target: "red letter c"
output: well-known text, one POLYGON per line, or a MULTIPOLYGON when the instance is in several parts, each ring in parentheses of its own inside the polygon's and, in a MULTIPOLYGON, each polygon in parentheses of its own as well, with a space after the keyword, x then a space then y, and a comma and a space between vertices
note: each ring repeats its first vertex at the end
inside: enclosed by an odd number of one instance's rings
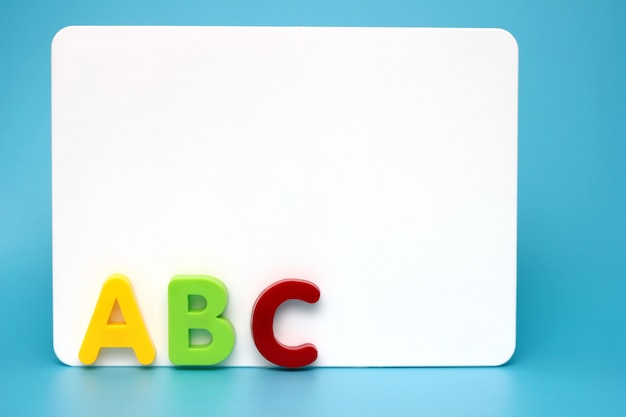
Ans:
POLYGON ((309 281, 294 279, 286 279, 277 282, 266 288, 258 297, 253 308, 251 324, 253 340, 258 350, 264 358, 273 363, 280 366, 293 368, 306 366, 317 360, 317 350, 313 344, 308 343, 297 346, 286 346, 276 340, 273 330, 274 317, 277 310, 282 303, 290 299, 295 299, 315 304, 320 298, 320 291, 318 287, 309 281))

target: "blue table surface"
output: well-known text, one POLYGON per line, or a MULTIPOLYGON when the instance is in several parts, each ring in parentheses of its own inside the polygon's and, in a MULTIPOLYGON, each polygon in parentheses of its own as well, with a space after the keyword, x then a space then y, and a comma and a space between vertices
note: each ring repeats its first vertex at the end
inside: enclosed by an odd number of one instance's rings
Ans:
POLYGON ((467 416, 553 416, 557 415, 626 416, 626 366, 604 361, 582 362, 569 359, 565 361, 515 360, 507 366, 492 368, 316 368, 298 371, 261 368, 178 369, 170 368, 72 368, 53 362, 5 365, 0 373, 2 384, 2 409, 12 411, 8 415, 123 416, 238 415, 294 415, 303 416, 334 415, 390 415, 467 416))
POLYGON ((614 0, 583 1, 539 0, 296 0, 177 0, 1 0, 0 5, 0 313, 0 416, 33 416, 330 415, 523 416, 626 416, 626 24, 626 2, 614 0), (510 364, 496 368, 314 369, 299 371, 246 368, 191 370, 160 368, 68 368, 57 361, 52 350, 50 120, 50 40, 61 27, 77 25, 273 25, 455 27, 500 27, 514 34, 519 44, 519 149, 517 350, 510 364))

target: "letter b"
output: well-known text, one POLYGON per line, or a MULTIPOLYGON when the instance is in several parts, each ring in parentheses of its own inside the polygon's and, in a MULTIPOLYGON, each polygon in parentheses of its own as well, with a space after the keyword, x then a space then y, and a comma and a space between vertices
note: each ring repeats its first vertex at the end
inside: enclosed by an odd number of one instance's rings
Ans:
POLYGON ((235 331, 229 320, 221 316, 227 306, 228 298, 227 288, 222 281, 214 277, 206 275, 178 275, 173 277, 168 288, 169 342, 169 359, 175 365, 207 366, 216 364, 226 359, 234 349, 235 331), (201 345, 191 345, 191 330, 202 329, 210 333, 212 339, 210 343, 201 345), (190 303, 190 296, 202 296, 206 301, 206 307, 199 309, 192 309, 190 303))

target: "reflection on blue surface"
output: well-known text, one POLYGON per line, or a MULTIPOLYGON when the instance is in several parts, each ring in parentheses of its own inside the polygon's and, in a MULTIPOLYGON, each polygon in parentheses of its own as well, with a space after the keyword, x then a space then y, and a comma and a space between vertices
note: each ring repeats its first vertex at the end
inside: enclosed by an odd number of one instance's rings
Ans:
POLYGON ((296 371, 256 368, 178 369, 170 368, 73 368, 51 363, 43 367, 22 369, 16 373, 2 372, 2 379, 14 381, 4 393, 3 408, 17 410, 23 415, 106 416, 175 416, 226 415, 230 416, 273 415, 315 416, 376 415, 391 413, 395 415, 460 416, 536 416, 577 415, 626 416, 626 380, 623 368, 596 366, 581 370, 569 365, 545 366, 517 363, 497 368, 406 368, 368 369, 324 368, 296 371))

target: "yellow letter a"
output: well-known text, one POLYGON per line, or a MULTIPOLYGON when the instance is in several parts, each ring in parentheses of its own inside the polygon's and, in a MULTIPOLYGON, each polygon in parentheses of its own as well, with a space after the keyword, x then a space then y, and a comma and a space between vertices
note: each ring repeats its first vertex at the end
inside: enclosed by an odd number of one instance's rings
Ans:
POLYGON ((154 361, 156 352, 149 335, 134 296, 130 281, 127 277, 121 274, 113 274, 107 280, 103 286, 92 317, 79 352, 79 360, 84 364, 89 365, 95 363, 101 348, 132 348, 139 362, 144 365, 148 365, 154 361), (124 318, 125 323, 110 323, 109 320, 116 302, 124 318))

